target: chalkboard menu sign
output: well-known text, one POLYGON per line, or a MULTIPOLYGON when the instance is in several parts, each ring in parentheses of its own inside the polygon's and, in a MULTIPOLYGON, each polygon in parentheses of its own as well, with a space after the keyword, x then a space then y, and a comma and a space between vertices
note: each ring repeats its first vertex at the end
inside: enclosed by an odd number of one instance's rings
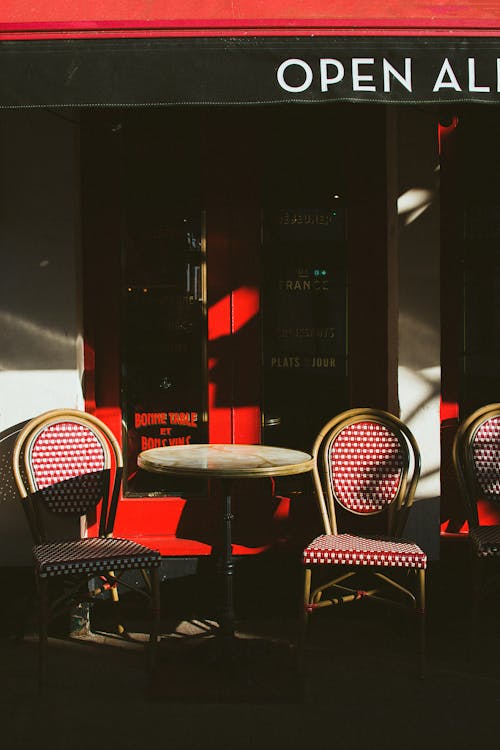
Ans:
POLYGON ((317 208, 279 208, 269 212, 264 225, 263 347, 264 405, 264 441, 309 450, 314 436, 331 415, 347 406, 347 288, 345 218, 343 207, 317 208))
POLYGON ((202 219, 186 213, 163 217, 162 224, 149 231, 136 232, 129 238, 124 259, 123 305, 122 404, 127 433, 124 490, 127 496, 182 494, 203 491, 204 484, 196 480, 170 478, 141 471, 137 466, 137 454, 143 450, 163 446, 207 442, 205 345, 206 339, 205 291, 205 254, 202 219))

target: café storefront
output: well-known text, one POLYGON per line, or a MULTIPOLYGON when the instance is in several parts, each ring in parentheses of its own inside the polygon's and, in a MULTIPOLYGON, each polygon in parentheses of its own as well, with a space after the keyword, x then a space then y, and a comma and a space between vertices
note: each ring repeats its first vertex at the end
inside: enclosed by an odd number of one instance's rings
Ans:
MULTIPOLYGON (((27 19, 7 13, 0 27, 0 117, 4 159, 20 132, 35 134, 42 114, 70 125, 75 135, 74 171, 62 179, 75 194, 74 292, 69 304, 76 308, 75 345, 81 405, 107 421, 122 441, 125 457, 124 500, 116 532, 145 538, 166 557, 189 558, 210 554, 215 533, 204 482, 154 477, 137 470, 137 453, 149 447, 204 442, 266 443, 308 450, 318 430, 330 416, 350 406, 369 405, 423 420, 418 442, 430 442, 421 508, 441 499, 441 512, 420 510, 419 542, 436 557, 436 534, 463 528, 450 472, 449 439, 458 418, 481 404, 498 400, 500 353, 496 332, 499 268, 495 243, 500 234, 500 189, 494 177, 500 153, 495 137, 500 93, 500 41, 488 18, 462 17, 473 9, 450 11, 453 22, 446 30, 439 19, 372 18, 328 17, 320 2, 310 2, 297 18, 277 12, 280 2, 241 21, 222 2, 213 16, 197 12, 154 22, 133 15, 86 20, 58 16, 53 2, 48 18, 27 19), (435 184, 408 210, 401 199, 415 197, 415 187, 398 178, 399 162, 416 170, 421 151, 411 154, 422 120, 434 135, 435 184), (398 223, 438 212, 432 240, 415 238, 410 259, 398 237, 398 223), (415 403, 410 378, 406 397, 401 378, 418 373, 426 386, 415 403), (401 315, 410 300, 419 314, 401 315)), ((235 521, 235 552, 255 553, 307 539, 318 519, 303 501, 310 488, 282 481, 241 488, 235 521)), ((19 408, 4 430, 34 415, 23 412, 24 394, 17 390, 19 408)), ((37 174, 37 164, 21 156, 16 173, 37 174)), ((32 305, 16 301, 16 320, 30 318, 32 305)), ((48 362, 18 366, 33 372, 51 371, 48 362)), ((16 255, 13 278, 22 271, 23 259, 16 255)), ((71 402, 63 404, 40 400, 38 411, 71 402)), ((50 305, 42 283, 39 308, 50 305)), ((43 124, 44 139, 50 142, 50 125, 43 124)), ((18 240, 18 253, 32 252, 18 240)))

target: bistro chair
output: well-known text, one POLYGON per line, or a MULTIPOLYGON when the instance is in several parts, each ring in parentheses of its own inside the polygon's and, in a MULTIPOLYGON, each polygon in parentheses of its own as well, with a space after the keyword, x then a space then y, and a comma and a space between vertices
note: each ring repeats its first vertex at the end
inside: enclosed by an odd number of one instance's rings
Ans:
POLYGON ((462 496, 465 506, 469 529, 469 539, 472 561, 472 582, 473 586, 472 613, 473 624, 476 624, 480 602, 495 589, 499 587, 500 579, 500 525, 485 525, 480 522, 478 504, 500 510, 500 403, 492 403, 479 408, 460 424, 453 443, 453 460, 462 496))
POLYGON ((327 422, 317 436, 312 452, 315 463, 313 471, 315 491, 325 533, 315 538, 303 551, 304 577, 303 615, 298 654, 300 665, 302 661, 310 615, 323 608, 362 600, 377 602, 411 609, 419 618, 419 672, 423 677, 425 665, 425 583, 426 555, 416 544, 401 538, 420 472, 420 453, 412 433, 399 419, 384 411, 366 408, 357 408, 342 413, 327 422), (374 515, 385 516, 383 535, 342 532, 338 531, 338 519, 357 519, 356 527, 369 523, 374 515))
POLYGON ((149 648, 150 670, 155 668, 160 613, 159 580, 160 553, 127 539, 111 537, 120 495, 123 464, 121 451, 116 439, 107 426, 94 416, 78 411, 65 409, 47 412, 29 421, 17 437, 13 453, 13 472, 34 541, 33 554, 35 579, 38 598, 39 636, 38 685, 41 693, 44 685, 48 625, 50 620, 80 603, 87 602, 101 590, 110 589, 114 602, 118 603, 117 585, 120 575, 127 570, 140 570, 148 584, 144 593, 153 604, 149 648), (88 521, 95 521, 96 536, 87 536, 88 521), (66 533, 57 532, 58 536, 54 539, 54 525, 61 527, 61 519, 64 519, 66 533), (68 524, 76 531, 67 539, 68 524), (90 584, 97 581, 97 587, 93 591, 90 584))

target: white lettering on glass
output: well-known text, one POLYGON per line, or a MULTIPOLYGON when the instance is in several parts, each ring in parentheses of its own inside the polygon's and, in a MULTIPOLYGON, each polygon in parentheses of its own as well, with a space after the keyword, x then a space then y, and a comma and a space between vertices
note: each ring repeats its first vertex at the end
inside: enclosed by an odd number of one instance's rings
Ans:
POLYGON ((289 92, 298 93, 305 91, 310 87, 313 79, 313 73, 311 67, 304 61, 300 59, 292 58, 283 62, 279 67, 277 73, 277 79, 280 87, 289 92), (292 86, 285 81, 285 71, 291 66, 298 66, 305 72, 305 79, 303 83, 298 85, 292 86))
MULTIPOLYGON (((353 92, 378 92, 391 93, 400 87, 410 94, 415 93, 413 89, 414 75, 423 64, 422 60, 410 57, 400 58, 396 63, 387 58, 358 57, 342 60, 336 58, 324 57, 309 63, 299 58, 290 58, 283 61, 276 70, 276 77, 280 88, 293 94, 298 94, 308 91, 313 85, 325 95, 337 86, 341 87, 342 94, 346 94, 349 89, 353 92)), ((431 79, 428 84, 434 94, 446 91, 450 94, 465 91, 484 94, 500 93, 500 56, 488 61, 472 57, 456 60, 446 57, 437 62, 435 80, 431 79)), ((425 95, 426 91, 418 91, 419 95, 425 95)))
POLYGON ((452 88, 458 91, 462 91, 448 58, 445 58, 435 83, 433 90, 435 92, 443 88, 452 88), (445 80, 445 76, 448 76, 448 80, 445 80))
POLYGON ((362 83, 363 81, 368 82, 373 82, 373 75, 369 74, 360 74, 360 65, 374 65, 374 58, 352 58, 352 68, 353 90, 356 91, 376 91, 375 85, 367 85, 362 83))
POLYGON ((411 58, 405 58, 405 64, 404 75, 391 65, 388 60, 384 58, 383 61, 383 70, 384 92, 391 92, 391 76, 401 83, 409 92, 412 92, 412 62, 411 58))
POLYGON ((324 92, 328 91, 328 87, 343 80, 345 71, 344 72, 344 67, 339 60, 328 58, 320 58, 320 69, 321 91, 324 92), (336 72, 332 77, 328 76, 329 68, 334 68, 336 72))
POLYGON ((468 68, 469 90, 471 92, 490 92, 490 86, 476 86, 475 58, 468 58, 468 68))

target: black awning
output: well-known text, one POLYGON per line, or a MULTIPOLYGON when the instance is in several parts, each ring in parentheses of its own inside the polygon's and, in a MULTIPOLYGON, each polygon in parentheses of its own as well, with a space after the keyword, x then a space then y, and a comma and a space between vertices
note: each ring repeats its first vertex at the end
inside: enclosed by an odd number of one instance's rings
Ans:
POLYGON ((500 102, 500 38, 380 37, 323 37, 192 38, 7 41, 0 42, 0 107, 129 106, 228 104, 261 104, 287 102, 366 102, 409 103, 500 102))

